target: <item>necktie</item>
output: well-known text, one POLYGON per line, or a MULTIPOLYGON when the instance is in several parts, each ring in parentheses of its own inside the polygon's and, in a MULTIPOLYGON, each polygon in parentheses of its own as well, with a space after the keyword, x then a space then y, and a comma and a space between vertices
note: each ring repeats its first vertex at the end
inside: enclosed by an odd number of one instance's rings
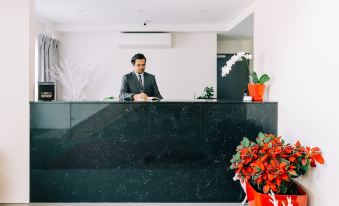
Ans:
POLYGON ((138 79, 141 89, 142 91, 143 89, 143 85, 141 75, 138 75, 138 79))

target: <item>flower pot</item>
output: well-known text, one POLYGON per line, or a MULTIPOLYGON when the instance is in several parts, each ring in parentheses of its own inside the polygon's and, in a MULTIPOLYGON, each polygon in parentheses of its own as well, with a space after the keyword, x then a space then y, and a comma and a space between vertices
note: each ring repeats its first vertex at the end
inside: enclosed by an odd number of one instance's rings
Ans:
POLYGON ((249 97, 250 96, 252 96, 252 100, 255 101, 263 101, 263 98, 265 90, 265 85, 263 84, 248 84, 249 97))
MULTIPOLYGON (((246 191, 247 195, 248 203, 249 206, 272 206, 274 205, 270 202, 270 198, 269 194, 264 194, 260 193, 253 188, 252 185, 247 182, 246 183, 246 191)), ((305 191, 297 184, 295 182, 296 188, 299 194, 297 195, 286 195, 276 194, 274 199, 278 200, 279 204, 277 205, 282 206, 283 206, 283 203, 288 206, 287 197, 291 197, 292 202, 293 206, 307 206, 307 195, 305 191)))

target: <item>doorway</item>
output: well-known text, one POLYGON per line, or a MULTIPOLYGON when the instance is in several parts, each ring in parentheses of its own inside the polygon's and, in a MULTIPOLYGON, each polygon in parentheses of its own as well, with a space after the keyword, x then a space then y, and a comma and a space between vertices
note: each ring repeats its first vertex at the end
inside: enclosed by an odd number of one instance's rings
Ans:
POLYGON ((217 98, 222 100, 233 101, 242 101, 244 93, 245 92, 247 91, 248 80, 249 74, 248 68, 244 62, 239 62, 235 63, 232 67, 232 69, 228 75, 224 77, 221 76, 221 69, 226 63, 234 54, 218 54, 217 57, 217 98))

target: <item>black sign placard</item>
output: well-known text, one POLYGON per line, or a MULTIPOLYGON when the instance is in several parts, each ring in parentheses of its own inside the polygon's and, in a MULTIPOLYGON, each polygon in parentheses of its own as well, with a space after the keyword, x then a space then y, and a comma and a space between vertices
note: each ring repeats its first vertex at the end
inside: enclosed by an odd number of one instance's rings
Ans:
POLYGON ((55 83, 53 82, 38 82, 38 100, 41 101, 54 101, 55 99, 55 83))

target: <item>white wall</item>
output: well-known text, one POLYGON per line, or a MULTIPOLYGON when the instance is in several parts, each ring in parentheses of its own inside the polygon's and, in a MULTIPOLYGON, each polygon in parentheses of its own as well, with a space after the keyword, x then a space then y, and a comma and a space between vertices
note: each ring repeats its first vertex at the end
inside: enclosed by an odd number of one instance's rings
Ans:
POLYGON ((47 24, 41 20, 36 18, 34 20, 34 35, 37 36, 41 33, 43 33, 47 32, 47 24))
POLYGON ((32 18, 33 1, 29 0, 25 1, 19 0, 0 0, 0 26, 1 30, 0 37, 0 71, 1 69, 0 81, 1 104, 0 111, 0 123, 1 127, 0 140, 0 202, 5 203, 27 203, 29 200, 29 68, 32 58, 29 50, 32 43, 30 27, 32 18))
POLYGON ((234 54, 240 52, 238 51, 243 51, 249 53, 253 53, 253 40, 218 40, 217 46, 217 50, 218 54, 234 54))
POLYGON ((216 66, 217 38, 216 33, 174 33, 172 36, 173 47, 170 49, 118 49, 116 42, 116 33, 112 32, 93 32, 83 33, 66 33, 59 36, 62 43, 62 53, 65 59, 71 64, 86 67, 89 63, 92 67, 99 66, 102 68, 98 74, 97 81, 87 89, 83 98, 88 99, 102 99, 103 97, 112 96, 118 97, 121 84, 121 78, 125 74, 133 70, 130 60, 133 55, 138 52, 144 53, 147 59, 146 71, 155 75, 159 89, 164 98, 169 99, 193 99, 195 93, 196 97, 200 95, 206 86, 214 86, 216 89, 216 66))
POLYGON ((302 179, 302 183, 308 190, 310 206, 329 206, 338 204, 336 201, 339 169, 338 147, 339 143, 338 134, 339 111, 338 106, 338 84, 339 72, 338 53, 339 49, 338 4, 334 1, 302 0, 297 1, 293 0, 276 1, 266 0, 257 0, 255 4, 254 19, 254 41, 255 69, 267 72, 272 76, 270 93, 271 101, 279 101, 279 134, 291 141, 300 139, 303 144, 313 146, 319 146, 324 153, 326 164, 311 170, 307 176, 302 179))

